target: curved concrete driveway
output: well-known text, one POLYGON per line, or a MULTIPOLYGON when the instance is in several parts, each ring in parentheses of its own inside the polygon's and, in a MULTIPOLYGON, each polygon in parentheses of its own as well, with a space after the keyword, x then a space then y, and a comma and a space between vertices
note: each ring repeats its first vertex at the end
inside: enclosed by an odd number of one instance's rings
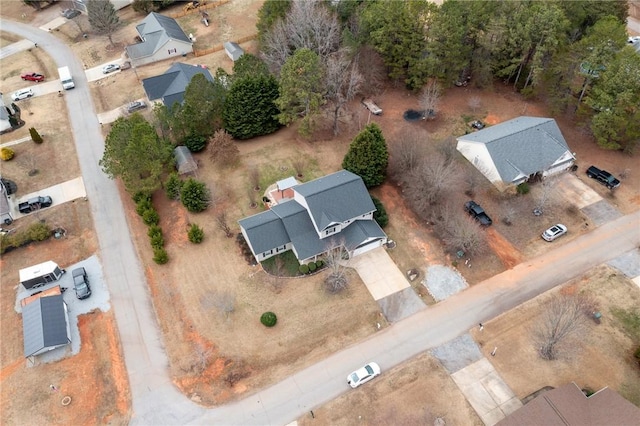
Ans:
POLYGON ((556 249, 505 272, 397 323, 366 340, 330 356, 324 360, 297 373, 277 384, 244 399, 212 410, 206 410, 192 403, 174 388, 168 375, 167 362, 141 269, 132 244, 115 184, 100 172, 97 163, 102 154, 103 142, 82 68, 67 47, 49 34, 21 24, 0 20, 4 30, 27 36, 49 51, 58 64, 69 65, 77 81, 78 89, 68 92, 68 105, 84 180, 91 203, 105 275, 111 294, 129 375, 133 404, 132 424, 286 424, 309 410, 330 400, 347 391, 345 376, 354 368, 373 358, 386 370, 426 350, 442 344, 464 333, 477 323, 494 317, 618 255, 637 248, 640 244, 640 212, 617 219, 556 249))

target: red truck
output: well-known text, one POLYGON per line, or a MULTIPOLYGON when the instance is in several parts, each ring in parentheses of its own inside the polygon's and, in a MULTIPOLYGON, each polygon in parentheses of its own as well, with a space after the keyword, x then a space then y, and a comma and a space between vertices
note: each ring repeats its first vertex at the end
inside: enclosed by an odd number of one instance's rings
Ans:
POLYGON ((22 80, 30 81, 39 82, 43 81, 45 79, 44 75, 36 73, 30 73, 21 76, 22 80))

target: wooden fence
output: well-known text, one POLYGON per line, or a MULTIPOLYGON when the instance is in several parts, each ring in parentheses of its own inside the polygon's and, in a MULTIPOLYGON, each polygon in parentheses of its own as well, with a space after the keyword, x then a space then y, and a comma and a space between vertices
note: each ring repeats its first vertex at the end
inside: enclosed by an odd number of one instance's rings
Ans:
POLYGON ((193 8, 189 10, 178 12, 172 15, 174 19, 186 16, 190 14, 196 13, 200 13, 200 11, 213 9, 220 6, 230 2, 230 0, 215 0, 215 1, 193 8))
MULTIPOLYGON (((197 57, 206 55, 220 51, 224 49, 223 44, 216 44, 212 48, 201 50, 194 50, 193 54, 197 57)), ((257 34, 253 34, 236 40, 230 40, 236 42, 237 44, 241 44, 246 42, 257 38, 257 34)))

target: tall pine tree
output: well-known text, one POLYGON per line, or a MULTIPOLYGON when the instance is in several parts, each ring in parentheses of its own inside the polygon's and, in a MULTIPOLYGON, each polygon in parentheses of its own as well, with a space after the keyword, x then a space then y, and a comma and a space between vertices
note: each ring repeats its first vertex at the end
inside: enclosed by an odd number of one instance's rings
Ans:
POLYGON ((371 123, 362 130, 354 139, 351 143, 349 150, 343 160, 342 167, 347 170, 359 175, 363 180, 367 188, 375 187, 383 183, 386 177, 386 172, 388 164, 388 151, 385 139, 379 126, 375 123, 371 123))

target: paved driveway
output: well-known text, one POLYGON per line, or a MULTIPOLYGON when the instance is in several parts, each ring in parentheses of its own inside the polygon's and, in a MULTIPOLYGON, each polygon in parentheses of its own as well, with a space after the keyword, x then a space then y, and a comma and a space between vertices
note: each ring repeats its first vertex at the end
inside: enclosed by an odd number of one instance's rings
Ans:
POLYGON ((23 39, 19 41, 11 44, 0 49, 0 59, 3 59, 9 56, 14 54, 34 47, 34 42, 27 39, 23 39))
POLYGON ((600 195, 583 182, 573 173, 566 173, 557 181, 556 188, 560 199, 566 200, 576 205, 579 210, 589 205, 596 203, 602 199, 600 195))
POLYGON ((394 293, 399 292, 411 286, 402 273, 383 247, 380 247, 355 257, 349 261, 349 266, 355 268, 362 280, 373 297, 377 301, 394 293))
POLYGON ((80 198, 86 197, 86 192, 82 176, 59 184, 54 185, 20 197, 19 199, 14 199, 13 195, 9 199, 9 203, 13 218, 17 219, 24 216, 18 209, 19 203, 40 195, 45 196, 51 196, 53 202, 52 206, 60 205, 60 204, 80 198))

